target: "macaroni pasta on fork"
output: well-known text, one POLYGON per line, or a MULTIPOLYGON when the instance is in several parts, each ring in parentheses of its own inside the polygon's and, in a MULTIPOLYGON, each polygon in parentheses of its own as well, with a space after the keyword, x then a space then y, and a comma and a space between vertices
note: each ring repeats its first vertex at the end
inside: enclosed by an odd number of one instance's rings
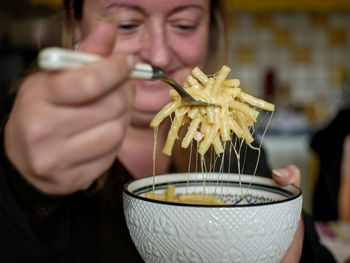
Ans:
POLYGON ((230 141, 233 132, 238 138, 243 138, 246 143, 250 146, 254 139, 251 133, 250 129, 256 121, 259 114, 258 108, 268 111, 274 111, 274 105, 261 99, 252 96, 244 92, 239 88, 240 82, 238 79, 226 79, 230 71, 229 67, 224 65, 218 73, 213 77, 209 77, 202 72, 198 67, 194 68, 192 72, 193 76, 189 75, 184 85, 185 90, 194 97, 218 106, 189 106, 181 104, 181 98, 175 90, 170 90, 170 95, 174 100, 165 106, 152 120, 150 126, 156 129, 165 118, 174 114, 166 143, 163 149, 163 153, 170 156, 175 141, 178 137, 178 133, 181 126, 189 123, 186 135, 182 138, 181 146, 186 149, 194 138, 198 143, 198 153, 202 156, 206 153, 211 145, 213 145, 216 153, 220 154, 224 152, 223 142, 230 141))

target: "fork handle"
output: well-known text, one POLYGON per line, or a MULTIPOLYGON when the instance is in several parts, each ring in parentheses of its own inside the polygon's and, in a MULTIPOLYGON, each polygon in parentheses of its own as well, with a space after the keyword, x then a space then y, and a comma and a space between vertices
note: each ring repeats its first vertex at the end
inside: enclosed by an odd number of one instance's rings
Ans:
MULTIPOLYGON (((97 55, 70 50, 65 49, 57 47, 51 47, 43 49, 39 54, 38 57, 38 64, 41 69, 46 70, 54 71, 58 70, 78 68, 86 64, 91 63, 97 61, 101 59, 101 57, 97 55)), ((130 75, 131 78, 149 80, 156 79, 160 78, 163 74, 160 68, 144 63, 136 63, 130 75)))

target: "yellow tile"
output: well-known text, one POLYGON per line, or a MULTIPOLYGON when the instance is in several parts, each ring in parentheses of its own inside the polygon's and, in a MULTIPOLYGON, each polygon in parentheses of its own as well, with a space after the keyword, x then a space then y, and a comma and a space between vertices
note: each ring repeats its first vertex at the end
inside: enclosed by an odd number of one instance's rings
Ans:
POLYGON ((330 70, 330 79, 332 83, 337 84, 343 84, 347 81, 348 77, 347 69, 345 65, 336 65, 338 66, 333 66, 330 70))
POLYGON ((324 13, 312 13, 310 17, 310 22, 312 26, 319 28, 324 28, 328 26, 328 18, 326 14, 324 13))
POLYGON ((260 13, 256 15, 256 25, 259 27, 267 27, 271 26, 272 22, 270 21, 272 21, 271 14, 269 13, 260 13))
POLYGON ((299 46, 292 48, 292 55, 294 63, 299 64, 306 64, 311 62, 311 53, 309 48, 304 46, 299 46))
POLYGON ((328 33, 329 33, 329 41, 331 46, 345 46, 347 43, 347 33, 345 29, 343 28, 332 28, 334 29, 330 29, 328 33))
POLYGON ((276 28, 274 32, 274 42, 276 45, 283 46, 287 46, 291 44, 291 33, 289 28, 276 28))
POLYGON ((254 49, 252 47, 248 46, 240 46, 236 48, 235 52, 235 56, 240 64, 250 64, 255 62, 256 58, 256 53, 254 49))

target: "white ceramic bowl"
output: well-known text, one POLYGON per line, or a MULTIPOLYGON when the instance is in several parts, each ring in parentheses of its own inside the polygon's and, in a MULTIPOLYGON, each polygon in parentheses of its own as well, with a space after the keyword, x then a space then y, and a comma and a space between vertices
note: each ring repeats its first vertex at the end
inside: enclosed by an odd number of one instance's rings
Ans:
POLYGON ((129 182, 124 188, 124 209, 126 220, 132 239, 145 262, 189 262, 194 263, 209 262, 214 263, 249 262, 279 262, 287 250, 291 243, 298 224, 302 207, 302 194, 299 188, 292 186, 280 187, 275 184, 272 179, 255 176, 241 175, 241 185, 238 175, 230 174, 181 174, 161 175, 155 176, 155 186, 156 192, 163 192, 169 183, 176 186, 176 193, 185 193, 187 188, 187 193, 203 191, 203 180, 206 181, 206 194, 214 191, 226 201, 237 203, 232 205, 206 205, 178 204, 153 200, 143 197, 145 192, 152 192, 153 176, 129 182), (249 204, 242 203, 242 190, 249 204))

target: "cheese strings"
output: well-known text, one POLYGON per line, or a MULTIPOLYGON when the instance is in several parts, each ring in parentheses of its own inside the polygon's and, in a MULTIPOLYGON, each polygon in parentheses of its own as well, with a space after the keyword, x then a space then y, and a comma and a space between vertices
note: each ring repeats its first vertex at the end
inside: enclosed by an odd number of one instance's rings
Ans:
MULTIPOLYGON (((246 202, 241 183, 240 176, 245 164, 243 159, 243 167, 241 167, 242 158, 241 153, 243 143, 253 149, 258 151, 257 160, 253 174, 256 173, 260 156, 261 141, 259 147, 253 146, 254 125, 257 121, 261 109, 273 113, 275 106, 270 103, 243 92, 239 87, 240 83, 239 79, 226 79, 231 69, 224 65, 218 73, 213 76, 207 76, 197 67, 193 69, 192 74, 187 77, 184 87, 192 96, 219 106, 190 106, 181 104, 181 98, 175 90, 171 90, 169 95, 174 99, 164 107, 153 119, 150 125, 154 130, 153 174, 155 178, 155 162, 157 133, 158 127, 168 115, 171 119, 171 124, 163 151, 163 153, 170 156, 175 142, 179 139, 179 131, 181 127, 187 127, 187 131, 181 142, 181 148, 191 147, 188 168, 189 175, 191 165, 192 147, 196 145, 196 171, 199 158, 202 173, 213 172, 216 166, 216 161, 221 159, 219 166, 219 173, 223 175, 223 170, 226 145, 229 145, 228 168, 228 174, 231 168, 231 156, 233 152, 236 157, 241 193, 241 201, 246 202), (207 167, 205 155, 211 146, 216 155, 211 150, 209 167, 207 167), (231 142, 234 137, 236 142, 231 142), (193 144, 194 139, 197 144, 193 144)), ((155 179, 153 180, 153 193, 146 193, 146 197, 170 202, 210 204, 226 204, 224 200, 216 195, 219 179, 214 188, 214 192, 210 194, 206 193, 206 179, 204 177, 202 193, 188 193, 188 182, 185 194, 175 194, 175 186, 171 185, 162 193, 155 193, 155 179)), ((225 195, 221 187, 221 196, 225 195)), ((267 129, 267 125, 264 132, 263 137, 267 129)))

